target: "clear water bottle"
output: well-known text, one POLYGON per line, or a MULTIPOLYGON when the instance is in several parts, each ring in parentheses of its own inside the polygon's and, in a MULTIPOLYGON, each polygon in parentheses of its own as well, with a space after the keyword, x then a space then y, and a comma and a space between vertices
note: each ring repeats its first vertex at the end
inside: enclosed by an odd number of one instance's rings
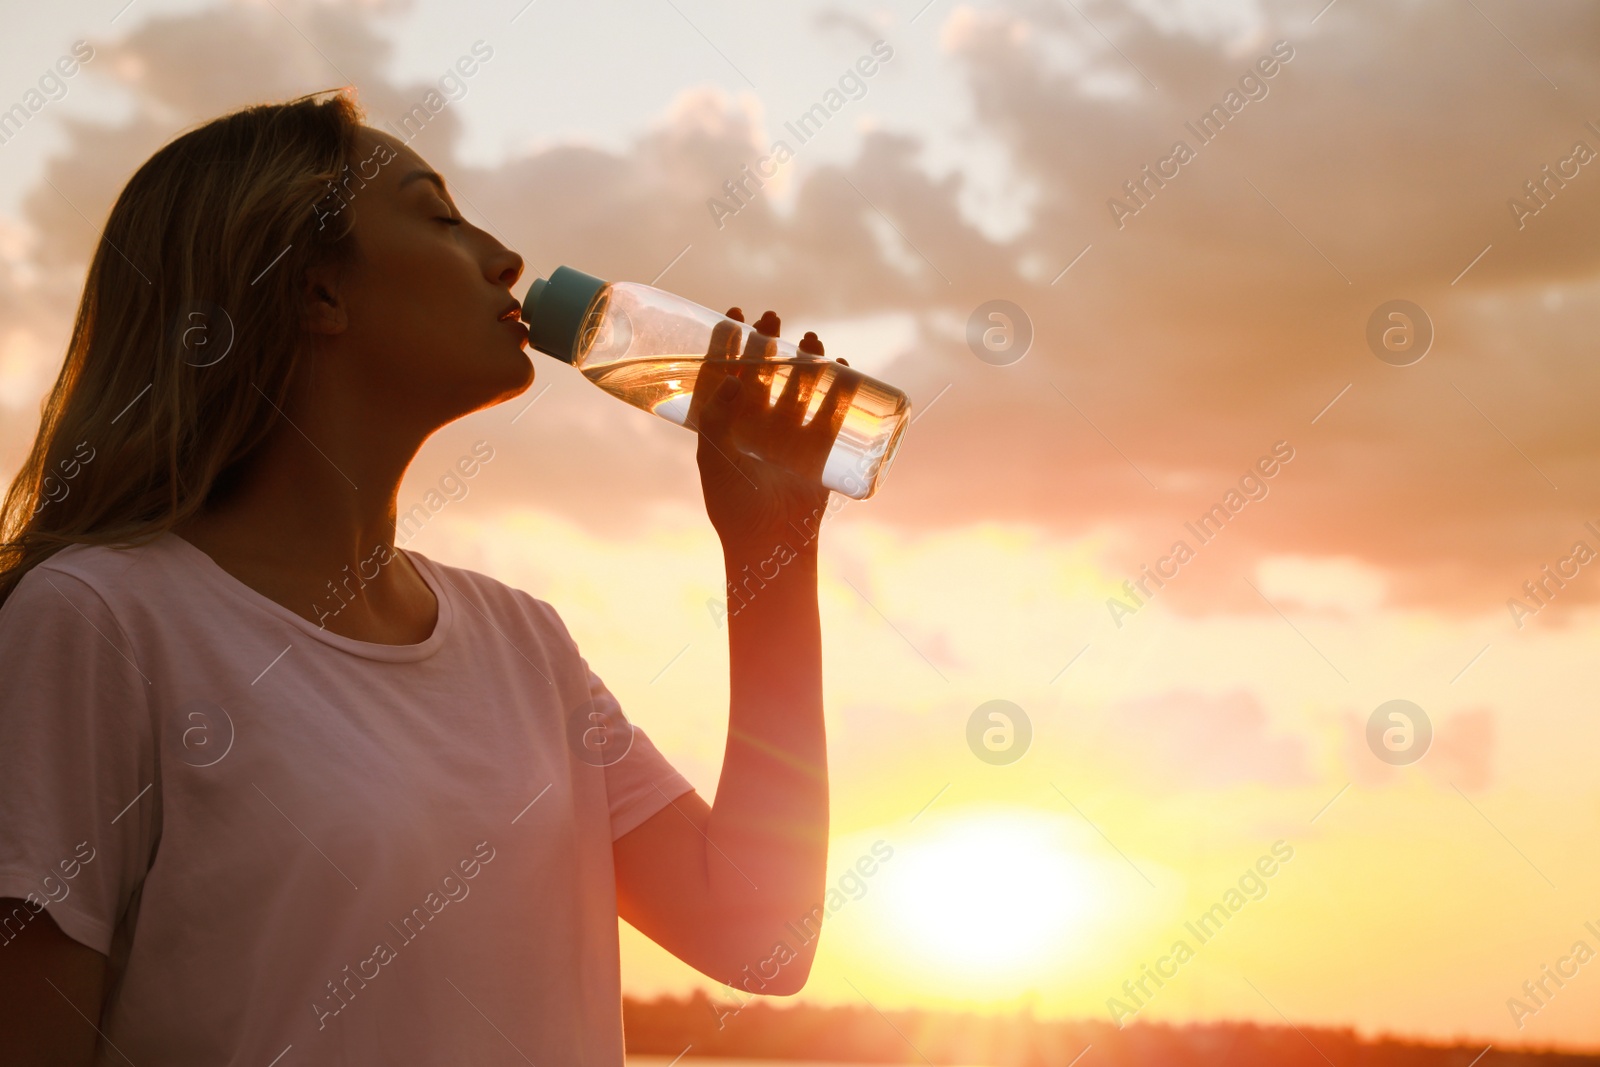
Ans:
POLYGON ((831 427, 822 432, 828 448, 801 454, 776 442, 745 444, 735 432, 731 440, 742 451, 777 464, 855 500, 871 497, 881 484, 909 421, 911 403, 902 391, 824 356, 801 351, 790 341, 758 334, 753 328, 672 293, 636 282, 609 282, 565 266, 533 282, 521 307, 532 347, 578 368, 588 379, 615 396, 687 429, 698 424, 696 382, 707 367, 752 378, 766 388, 769 406, 777 400, 793 375, 805 407, 801 425, 812 426, 817 415, 832 409, 831 427), (719 355, 707 356, 716 340, 719 355))

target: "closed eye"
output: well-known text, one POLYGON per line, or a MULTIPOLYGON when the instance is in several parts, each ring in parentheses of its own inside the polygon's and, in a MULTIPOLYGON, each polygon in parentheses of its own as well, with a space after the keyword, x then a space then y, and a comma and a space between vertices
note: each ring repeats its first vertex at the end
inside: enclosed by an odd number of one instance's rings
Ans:
POLYGON ((445 217, 439 217, 437 220, 451 225, 458 226, 462 224, 464 220, 459 218, 445 217))

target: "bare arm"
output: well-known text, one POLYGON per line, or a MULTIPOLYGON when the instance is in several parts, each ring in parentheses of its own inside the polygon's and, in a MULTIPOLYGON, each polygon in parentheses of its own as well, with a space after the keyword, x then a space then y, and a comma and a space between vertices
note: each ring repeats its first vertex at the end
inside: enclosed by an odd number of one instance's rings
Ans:
MULTIPOLYGON (((107 957, 65 935, 46 911, 36 914, 22 900, 0 897, 0 915, 28 914, 33 916, 9 941, 0 942, 0 1063, 37 1065, 41 1067, 86 1067, 92 1060, 98 1039, 97 1030, 104 992, 107 957)), ((16 929, 8 924, 7 936, 16 929)))
MULTIPOLYGON (((787 995, 803 987, 817 946, 822 914, 828 827, 828 792, 822 694, 821 639, 817 597, 817 530, 829 496, 818 484, 739 453, 726 442, 726 420, 747 398, 724 399, 725 408, 706 398, 701 422, 700 466, 708 511, 722 541, 729 598, 730 703, 728 737, 714 808, 695 793, 680 798, 614 844, 620 915, 701 973, 752 992, 787 995)), ((772 430, 792 435, 806 398, 786 392, 771 412, 772 430)), ((813 421, 820 449, 832 442, 821 411, 813 421)), ((776 316, 762 325, 763 332, 776 336, 776 316)), ((750 387, 764 405, 764 391, 750 387)))

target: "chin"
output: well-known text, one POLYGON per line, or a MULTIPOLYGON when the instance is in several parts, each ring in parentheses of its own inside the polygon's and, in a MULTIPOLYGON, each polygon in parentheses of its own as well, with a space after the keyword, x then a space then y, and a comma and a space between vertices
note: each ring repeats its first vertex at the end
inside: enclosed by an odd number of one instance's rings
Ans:
POLYGON ((419 391, 430 394, 434 403, 447 422, 498 404, 524 393, 535 380, 535 367, 529 353, 520 346, 506 344, 503 335, 497 344, 489 344, 465 354, 464 358, 448 369, 435 367, 435 376, 442 373, 445 377, 429 386, 419 384, 419 391))
POLYGON ((495 392, 482 406, 490 406, 513 398, 525 392, 535 380, 535 366, 533 360, 525 353, 519 351, 514 361, 509 362, 502 372, 495 375, 495 392))
POLYGON ((534 361, 524 352, 520 354, 520 363, 514 376, 514 383, 511 387, 500 399, 510 399, 526 391, 534 381, 536 376, 534 361))

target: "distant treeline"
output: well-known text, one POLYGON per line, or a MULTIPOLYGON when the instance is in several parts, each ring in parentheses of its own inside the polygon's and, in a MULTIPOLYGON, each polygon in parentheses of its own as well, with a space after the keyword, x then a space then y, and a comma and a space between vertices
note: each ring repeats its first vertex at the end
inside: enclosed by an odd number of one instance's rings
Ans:
MULTIPOLYGON (((1176 1026, 1133 1022, 1120 1031, 1106 1022, 1042 1020, 1025 1013, 1003 1016, 937 1011, 878 1011, 868 1006, 827 1007, 799 1004, 784 1006, 756 998, 734 1014, 729 1004, 698 992, 685 999, 624 1000, 627 1052, 676 1056, 689 1046, 689 1055, 903 1064, 987 1064, 996 1067, 1067 1067, 1088 1045, 1093 1048, 1078 1067, 1335 1067, 1469 1067, 1485 1046, 1425 1044, 1389 1039, 1364 1040, 1350 1030, 1259 1026, 1243 1022, 1176 1026)), ((1475 1064, 1482 1067, 1600 1067, 1600 1055, 1509 1049, 1496 1047, 1475 1064)))

